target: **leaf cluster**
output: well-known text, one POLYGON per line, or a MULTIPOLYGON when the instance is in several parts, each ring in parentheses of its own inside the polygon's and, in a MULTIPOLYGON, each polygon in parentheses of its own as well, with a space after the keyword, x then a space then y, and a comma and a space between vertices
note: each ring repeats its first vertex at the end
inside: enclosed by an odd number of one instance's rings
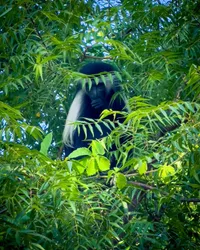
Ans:
MULTIPOLYGON (((160 249, 199 249, 199 231, 198 224, 199 204, 200 128, 200 75, 199 60, 200 56, 199 1, 175 1, 129 0, 119 1, 17 1, 9 0, 0 7, 0 150, 0 249, 160 249), (95 128, 101 133, 101 124, 110 129, 112 133, 106 138, 91 142, 90 148, 80 148, 64 160, 60 160, 61 138, 67 112, 76 92, 77 82, 85 82, 84 78, 78 71, 83 64, 95 60, 113 61, 120 72, 115 76, 123 82, 121 83, 128 100, 129 112, 118 112, 106 109, 99 120, 76 121, 76 126, 85 130, 85 136, 95 128), (108 117, 124 116, 124 123, 111 122, 108 117)), ((110 82, 114 80, 113 76, 109 76, 110 82)), ((103 83, 107 80, 102 74, 103 83)))

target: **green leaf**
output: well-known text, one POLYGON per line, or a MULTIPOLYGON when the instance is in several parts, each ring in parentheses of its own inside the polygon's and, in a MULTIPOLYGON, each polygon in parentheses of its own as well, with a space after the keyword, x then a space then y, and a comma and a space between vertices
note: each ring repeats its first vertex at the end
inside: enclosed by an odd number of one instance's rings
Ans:
POLYGON ((46 156, 47 156, 48 150, 51 144, 52 140, 52 132, 48 134, 47 134, 41 144, 41 147, 40 152, 46 156))
POLYGON ((143 163, 139 164, 138 171, 140 175, 142 175, 146 173, 147 169, 147 162, 146 161, 142 161, 142 162, 143 163))
POLYGON ((104 155, 105 154, 105 150, 101 142, 102 141, 93 140, 91 144, 92 150, 92 154, 95 155, 104 155))
POLYGON ((89 122, 88 124, 88 127, 91 133, 92 137, 94 137, 94 131, 92 126, 89 122))
POLYGON ((115 74, 117 78, 121 81, 122 81, 122 78, 119 72, 115 71, 115 74))
POLYGON ((31 245, 34 246, 34 249, 38 249, 37 248, 41 250, 45 250, 45 248, 43 248, 40 244, 36 243, 33 243, 32 241, 31 245))
POLYGON ((23 118, 19 110, 13 108, 5 103, 4 103, 0 101, 0 118, 2 118, 7 119, 8 117, 7 116, 11 117, 9 118, 17 119, 21 119, 23 118))
POLYGON ((125 176, 126 175, 124 175, 121 173, 117 173, 116 176, 116 184, 119 189, 120 189, 124 188, 127 184, 127 180, 125 176))
POLYGON ((190 102, 185 102, 186 107, 193 113, 195 112, 195 111, 190 102))
POLYGON ((41 60, 41 64, 44 64, 48 62, 58 58, 57 54, 56 56, 49 56, 41 60))
POLYGON ((104 75, 100 75, 100 77, 103 83, 106 85, 106 79, 104 75))
POLYGON ((36 64, 34 65, 35 75, 36 79, 40 78, 38 77, 40 76, 43 81, 43 68, 42 64, 36 64))
POLYGON ((68 157, 69 158, 76 158, 82 156, 91 156, 91 152, 88 148, 82 147, 83 148, 79 148, 73 151, 68 157))
POLYGON ((112 85, 113 83, 113 75, 112 74, 108 74, 108 76, 107 76, 109 80, 111 83, 112 85))
POLYGON ((97 156, 99 157, 96 157, 97 164, 99 169, 101 170, 99 171, 106 171, 110 169, 110 162, 106 157, 102 156, 97 156))
POLYGON ((97 123, 95 123, 95 126, 101 134, 102 136, 103 134, 103 132, 101 126, 97 123))
POLYGON ((88 84, 89 90, 91 90, 92 86, 92 81, 89 77, 88 80, 86 84, 88 84))
POLYGON ((8 8, 7 10, 3 12, 0 16, 1 17, 5 15, 12 10, 12 8, 8 8))
POLYGON ((88 161, 88 165, 86 171, 88 176, 90 176, 94 175, 98 172, 96 160, 94 157, 90 158, 88 161))
POLYGON ((40 128, 33 126, 28 125, 24 123, 23 123, 19 126, 22 128, 29 134, 34 138, 37 140, 40 139, 42 139, 42 134, 43 132, 40 128))
POLYGON ((94 82, 95 80, 96 85, 98 85, 100 79, 98 77, 94 77, 94 82))
POLYGON ((170 179, 171 176, 175 175, 175 171, 174 167, 166 165, 162 165, 164 166, 159 167, 158 172, 159 177, 165 182, 167 183, 170 179))
POLYGON ((74 213, 75 215, 76 213, 76 205, 74 201, 68 201, 70 206, 72 209, 74 213))

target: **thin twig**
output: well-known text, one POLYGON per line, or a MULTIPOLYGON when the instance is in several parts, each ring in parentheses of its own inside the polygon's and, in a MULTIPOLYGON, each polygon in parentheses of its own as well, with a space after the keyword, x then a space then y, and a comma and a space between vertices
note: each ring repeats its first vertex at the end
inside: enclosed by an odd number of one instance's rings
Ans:
POLYGON ((152 190, 157 188, 154 187, 143 183, 130 181, 129 183, 128 181, 128 184, 132 184, 132 185, 141 187, 145 190, 152 190))
POLYGON ((30 17, 31 22, 33 25, 35 31, 39 37, 42 43, 46 50, 47 50, 47 47, 40 33, 39 32, 39 31, 36 26, 35 22, 32 17, 31 19, 30 17))
MULTIPOLYGON (((47 50, 47 47, 40 33, 39 32, 39 31, 35 22, 33 18, 31 17, 30 16, 30 20, 33 25, 33 27, 36 33, 40 39, 42 43, 46 50, 47 50)), ((31 14, 28 9, 28 7, 25 3, 25 8, 29 16, 31 14)))
POLYGON ((199 203, 200 201, 200 199, 198 198, 183 198, 182 197, 181 202, 186 202, 191 203, 189 202, 199 203))
MULTIPOLYGON (((158 171, 158 169, 153 169, 155 170, 150 170, 145 172, 144 174, 146 175, 147 174, 153 173, 158 171)), ((139 175, 139 173, 135 173, 131 174, 125 174, 126 177, 130 177, 139 175)))

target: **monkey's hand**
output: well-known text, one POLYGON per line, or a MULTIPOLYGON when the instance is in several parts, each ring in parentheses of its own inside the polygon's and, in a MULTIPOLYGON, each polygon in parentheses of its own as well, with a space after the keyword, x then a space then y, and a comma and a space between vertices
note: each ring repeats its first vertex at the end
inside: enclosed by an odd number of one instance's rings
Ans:
POLYGON ((97 109, 102 108, 102 110, 108 107, 108 105, 107 101, 104 100, 99 97, 100 98, 97 98, 91 101, 91 104, 93 108, 97 109))

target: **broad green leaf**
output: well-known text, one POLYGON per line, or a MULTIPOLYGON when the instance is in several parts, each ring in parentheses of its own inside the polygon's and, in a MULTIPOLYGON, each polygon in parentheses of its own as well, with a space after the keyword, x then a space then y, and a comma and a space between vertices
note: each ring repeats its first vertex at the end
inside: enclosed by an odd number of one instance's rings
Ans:
POLYGON ((52 132, 48 134, 47 134, 41 144, 41 147, 40 152, 46 156, 47 156, 48 150, 51 144, 52 140, 52 132))
POLYGON ((88 158, 87 156, 79 160, 73 160, 72 165, 72 169, 74 169, 78 171, 78 173, 83 174, 87 166, 88 158))
POLYGON ((139 164, 138 171, 140 175, 145 174, 147 170, 147 162, 146 161, 142 161, 142 162, 143 163, 139 164))
POLYGON ((104 155, 105 154, 105 150, 101 142, 102 141, 93 140, 91 144, 92 150, 92 154, 95 155, 104 155))
POLYGON ((175 175, 175 171, 174 167, 173 167, 169 165, 164 165, 160 167, 159 166, 158 173, 159 177, 165 182, 167 183, 170 179, 171 176, 175 175))
POLYGON ((97 156, 96 159, 98 166, 98 168, 102 171, 106 171, 110 169, 110 162, 106 157, 102 156, 97 156))
POLYGON ((82 156, 90 156, 91 155, 91 151, 87 148, 83 147, 81 148, 79 148, 73 151, 68 157, 69 158, 76 158, 82 156))
POLYGON ((117 173, 116 176, 116 184, 119 189, 120 189, 124 188, 127 184, 127 180, 124 174, 121 173, 117 173))
POLYGON ((94 157, 92 157, 88 160, 87 165, 88 163, 86 171, 88 176, 90 176, 94 175, 98 172, 96 160, 94 157))

